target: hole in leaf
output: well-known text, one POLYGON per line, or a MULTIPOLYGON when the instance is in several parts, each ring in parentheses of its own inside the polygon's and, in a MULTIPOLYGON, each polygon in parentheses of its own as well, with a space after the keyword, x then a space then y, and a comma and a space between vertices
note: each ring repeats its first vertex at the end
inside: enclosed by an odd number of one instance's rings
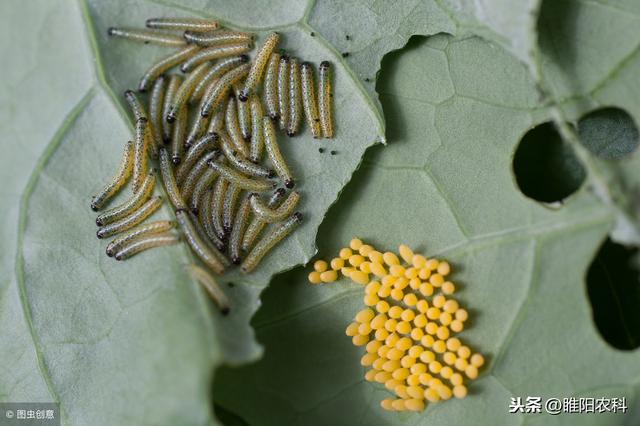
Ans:
POLYGON ((640 259, 637 248, 628 248, 607 239, 590 265, 587 276, 587 285, 588 293, 593 312, 594 321, 601 336, 610 344, 617 349, 630 350, 640 346, 640 277, 640 259))
POLYGON ((552 123, 546 122, 528 131, 523 137, 516 150, 513 161, 513 169, 519 189, 527 196, 541 202, 555 202, 560 201, 572 194, 579 188, 585 179, 585 172, 582 166, 574 154, 573 150, 568 144, 564 143, 560 135, 552 123))
POLYGON ((590 152, 601 158, 610 160, 623 158, 635 151, 640 143, 640 139, 638 129, 634 120, 627 112, 619 108, 613 107, 607 107, 590 112, 581 118, 578 123, 578 131, 581 141, 590 152))

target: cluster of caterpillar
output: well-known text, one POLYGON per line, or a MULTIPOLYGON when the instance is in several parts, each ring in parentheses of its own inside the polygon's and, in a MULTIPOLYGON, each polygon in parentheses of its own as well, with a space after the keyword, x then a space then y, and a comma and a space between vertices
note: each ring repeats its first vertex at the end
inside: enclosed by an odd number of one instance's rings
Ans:
MULTIPOLYGON (((216 274, 223 274, 231 264, 239 264, 243 273, 250 273, 271 249, 290 234, 302 222, 302 213, 295 212, 301 193, 292 190, 296 182, 279 148, 275 123, 290 136, 298 134, 303 115, 314 137, 333 138, 331 67, 326 60, 320 64, 317 97, 313 71, 311 64, 275 51, 280 38, 278 33, 269 33, 252 60, 246 54, 253 48, 254 34, 223 29, 217 21, 189 18, 155 18, 145 21, 148 29, 110 28, 107 34, 135 41, 179 49, 156 63, 141 77, 138 92, 149 92, 147 109, 133 91, 127 90, 124 95, 135 119, 135 140, 127 143, 119 169, 113 179, 92 199, 91 208, 97 212, 131 179, 133 193, 125 202, 100 214, 96 220, 99 239, 123 234, 107 245, 106 255, 123 260, 150 248, 186 241, 203 264, 216 274), (176 221, 159 221, 142 224, 163 202, 162 197, 152 197, 157 171, 149 168, 147 156, 157 162, 166 194, 175 212, 176 221), (268 165, 261 164, 266 150, 268 165), (262 197, 264 192, 270 193, 268 201, 262 197), (268 115, 263 112, 263 101, 268 115)), ((189 265, 189 274, 204 286, 225 313, 229 311, 228 302, 210 274, 195 265, 189 265)))
POLYGON ((381 408, 394 411, 423 411, 426 401, 433 403, 454 397, 463 399, 467 394, 467 381, 475 380, 485 361, 482 354, 473 352, 452 334, 462 332, 469 313, 452 296, 457 286, 446 278, 452 272, 448 262, 414 253, 407 245, 399 245, 400 258, 393 252, 383 253, 355 238, 329 263, 320 259, 314 263, 314 271, 309 274, 309 281, 314 284, 329 283, 338 280, 338 272, 365 287, 364 303, 367 307, 357 313, 346 329, 347 336, 351 337, 354 345, 366 347, 366 352, 361 359, 361 364, 369 368, 365 374, 366 381, 382 383, 395 397, 381 400, 381 408))

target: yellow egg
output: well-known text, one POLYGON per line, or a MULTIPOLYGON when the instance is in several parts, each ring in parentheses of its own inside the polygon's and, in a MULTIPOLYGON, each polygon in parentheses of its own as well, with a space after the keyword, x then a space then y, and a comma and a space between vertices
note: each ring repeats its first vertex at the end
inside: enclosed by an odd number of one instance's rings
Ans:
POLYGON ((439 274, 432 274, 429 279, 429 282, 435 287, 440 287, 444 282, 444 278, 439 274))
POLYGON ((375 333, 375 339, 381 341, 386 341, 389 335, 389 333, 386 329, 382 328, 381 329, 377 329, 375 333))
POLYGON ((449 338, 450 334, 449 329, 445 326, 441 326, 439 327, 438 327, 436 335, 440 340, 445 341, 449 338))
POLYGON ((369 282, 369 275, 363 272, 358 270, 354 270, 350 275, 350 279, 359 284, 364 285, 368 284, 369 282))
POLYGON ((440 397, 436 390, 432 388, 427 388, 424 392, 424 398, 430 402, 436 402, 440 400, 440 397))
POLYGON ((458 303, 456 300, 450 299, 445 302, 444 307, 444 311, 450 313, 450 314, 454 314, 458 309, 459 308, 458 303))
POLYGON ((390 411, 394 411, 393 404, 393 400, 389 398, 385 399, 384 399, 380 402, 380 406, 385 410, 390 411))
POLYGON ((413 343, 411 339, 407 337, 401 337, 396 343, 396 348, 397 348, 404 352, 408 350, 412 345, 413 343))
POLYGON ((420 341, 424 335, 424 333, 422 329, 420 328, 413 328, 410 334, 412 339, 416 341, 420 341))
POLYGON ((422 286, 422 281, 418 278, 411 278, 409 281, 409 285, 413 290, 417 290, 419 291, 421 284, 422 286))
POLYGON ((409 397, 406 390, 406 386, 402 385, 398 385, 394 390, 394 391, 399 397, 404 399, 408 399, 409 397))
POLYGON ((435 335, 437 333, 438 327, 437 323, 433 322, 429 322, 425 327, 425 331, 429 334, 431 335, 435 335))
POLYGON ((436 390, 442 400, 447 400, 451 398, 452 396, 452 392, 450 388, 445 385, 438 387, 436 390))
POLYGON ((364 378, 365 376, 365 380, 372 382, 375 380, 375 376, 377 372, 376 370, 371 369, 366 372, 364 378))
POLYGON ((380 298, 386 298, 390 296, 392 289, 391 287, 387 287, 383 286, 378 291, 378 293, 377 293, 380 298))
POLYGON ((421 343, 424 347, 429 348, 431 348, 435 342, 434 338, 430 335, 424 335, 422 339, 421 338, 421 343))
POLYGON ((393 286, 397 280, 397 277, 395 277, 391 275, 384 275, 386 276, 382 277, 381 282, 383 286, 393 286))
POLYGON ((442 340, 438 340, 436 341, 435 341, 432 347, 435 352, 441 354, 445 352, 446 350, 446 343, 442 340))
POLYGON ((465 374, 469 379, 474 380, 478 377, 478 368, 472 365, 468 365, 465 369, 465 374))
POLYGON ((411 321, 415 318, 415 313, 413 310, 409 309, 404 309, 401 315, 401 319, 404 321, 410 322, 411 321))
POLYGON ((428 321, 425 314, 420 314, 416 316, 415 317, 413 321, 414 325, 419 328, 422 328, 426 326, 428 321))
POLYGON ((338 277, 337 271, 333 270, 328 270, 321 273, 320 274, 321 281, 327 283, 337 281, 338 277))
POLYGON ((400 263, 398 258, 394 253, 390 252, 385 252, 383 255, 383 259, 385 263, 389 266, 394 265, 399 265, 399 263, 400 263))
POLYGON ((375 376, 375 381, 379 383, 384 383, 389 380, 391 379, 391 373, 386 371, 378 371, 375 376))
POLYGON ((435 355, 433 352, 426 350, 420 354, 420 358, 421 362, 426 363, 424 364, 429 364, 435 360, 435 355))
POLYGON ((397 399, 392 402, 392 406, 395 411, 406 411, 405 399, 397 399))
POLYGON ((381 263, 377 262, 371 262, 369 267, 371 272, 372 273, 378 277, 382 277, 386 275, 387 273, 386 269, 384 267, 381 263))
POLYGON ((331 268, 335 270, 341 270, 344 266, 344 259, 338 257, 331 259, 331 268))
POLYGON ((347 260, 353 253, 351 249, 349 248, 344 248, 339 251, 339 257, 345 260, 347 260))
POLYGON ((367 353, 361 357, 361 365, 364 366, 368 366, 372 365, 374 361, 378 358, 377 354, 367 353))
POLYGON ((354 238, 350 241, 349 246, 352 250, 359 250, 363 244, 363 243, 360 239, 356 238, 354 238))
POLYGON ((457 370, 461 371, 465 371, 468 365, 468 363, 466 359, 462 358, 458 358, 454 364, 457 370))
POLYGON ((452 368, 448 366, 443 366, 440 372, 441 377, 442 377, 445 379, 450 379, 453 374, 453 370, 452 368))
POLYGON ((390 360, 399 360, 403 357, 404 353, 403 351, 395 347, 392 348, 391 347, 387 353, 386 358, 390 360))
POLYGON ((434 270, 436 270, 439 264, 438 260, 436 259, 428 259, 425 264, 425 268, 426 268, 433 271, 434 270))
POLYGON ((406 368, 398 368, 392 372, 392 377, 397 380, 402 381, 406 379, 409 375, 410 374, 408 369, 406 368))
POLYGON ((446 281, 442 284, 441 289, 441 290, 444 294, 449 295, 454 294, 456 289, 454 284, 453 283, 449 281, 446 281))
POLYGON ((420 384, 419 375, 420 374, 416 374, 412 373, 407 379, 406 381, 409 386, 417 386, 420 384))
POLYGON ((347 336, 352 337, 358 334, 359 323, 354 322, 350 324, 349 325, 345 331, 347 336))
POLYGON ((359 334, 352 337, 352 341, 355 346, 364 346, 369 340, 369 339, 368 335, 363 335, 359 334))
POLYGON ((440 311, 439 309, 435 307, 432 307, 428 309, 426 314, 427 318, 432 320, 436 320, 438 319, 440 315, 440 311))
POLYGON ((371 252, 375 250, 371 245, 369 245, 363 244, 358 250, 359 254, 368 257, 371 252))
POLYGON ((364 296, 364 304, 367 306, 374 306, 378 303, 379 299, 379 297, 375 294, 368 294, 364 296))
POLYGON ((484 365, 484 358, 481 354, 477 353, 476 353, 472 355, 470 359, 470 363, 474 366, 478 368, 484 365))
POLYGON ((441 372, 439 371, 442 370, 442 364, 441 364, 437 361, 431 361, 429 364, 429 372, 430 370, 433 374, 437 374, 441 372))
POLYGON ((420 375, 421 374, 426 373, 427 369, 427 365, 423 363, 416 362, 410 369, 411 373, 420 375))
POLYGON ((443 295, 439 294, 435 296, 434 296, 431 303, 434 307, 441 308, 445 305, 446 301, 446 299, 443 295))
POLYGON ((359 267, 365 260, 364 257, 358 254, 359 255, 353 255, 348 258, 348 263, 355 267, 359 267))
POLYGON ((409 356, 413 358, 418 358, 423 351, 424 353, 424 349, 423 347, 418 345, 415 345, 411 347, 408 352, 409 356))
POLYGON ((446 312, 441 312, 441 314, 439 318, 440 323, 444 326, 449 326, 452 321, 452 317, 450 313, 446 312))
POLYGON ((394 371, 400 367, 399 361, 395 360, 389 360, 384 363, 382 368, 385 372, 389 372, 390 373, 394 371))
POLYGON ((355 320, 360 323, 370 322, 375 316, 375 312, 371 309, 369 307, 358 312, 355 317, 355 320))
POLYGON ((454 365, 456 361, 457 357, 453 352, 447 352, 443 354, 443 359, 446 364, 450 365, 454 365))
POLYGON ((370 325, 370 323, 362 323, 364 324, 360 324, 358 331, 359 334, 364 335, 368 335, 371 333, 372 329, 370 325))
MULTIPOLYGON (((378 330, 382 328, 384 328, 386 322, 388 318, 386 315, 382 314, 377 314, 371 321, 371 328, 374 330, 378 330)), ((381 302, 378 302, 377 306, 381 302)))
POLYGON ((418 300, 416 295, 412 293, 408 293, 410 294, 406 294, 402 300, 408 306, 414 306, 417 304, 418 300))
POLYGON ((315 261, 313 266, 316 272, 323 272, 327 270, 328 269, 328 265, 326 261, 322 260, 319 260, 315 261))
POLYGON ((426 280, 430 278, 431 274, 431 270, 425 267, 423 267, 419 270, 418 277, 422 280, 426 280))
POLYGON ((458 385, 453 387, 453 395, 458 399, 462 399, 466 397, 467 393, 467 388, 462 385, 458 385))
POLYGON ((444 261, 443 261, 438 264, 437 269, 438 274, 445 276, 449 274, 450 272, 450 266, 448 262, 444 261))
POLYGON ((418 271, 416 268, 412 267, 405 269, 405 278, 409 279, 410 280, 417 280, 419 283, 420 281, 418 277, 418 271))
POLYGON ((367 255, 371 261, 372 262, 382 263, 384 262, 383 255, 381 252, 374 250, 370 252, 367 255))
POLYGON ((397 324, 396 328, 397 332, 401 333, 402 334, 410 334, 412 329, 412 328, 409 322, 405 321, 402 321, 397 324))
POLYGON ((399 246, 398 251, 403 260, 407 263, 412 263, 414 253, 413 252, 410 247, 404 244, 403 244, 399 246))
POLYGON ((468 359, 471 355, 471 351, 469 347, 465 346, 460 346, 457 352, 457 353, 460 358, 468 359))
POLYGON ((365 294, 373 294, 377 293, 381 286, 380 282, 376 281, 370 281, 365 288, 365 294))
POLYGON ((387 301, 381 300, 376 305, 376 310, 381 313, 387 313, 390 308, 390 307, 387 301))
MULTIPOLYGON (((412 401, 416 401, 421 402, 424 398, 424 391, 422 387, 416 386, 410 386, 408 387, 407 388, 407 392, 411 399, 407 400, 407 402, 412 401)), ((424 403, 420 409, 420 410, 424 409, 424 403)), ((419 410, 415 410, 413 411, 417 411, 419 410)))
POLYGON ((461 343, 459 339, 455 337, 454 337, 447 339, 447 349, 451 351, 456 352, 461 347, 461 343))
POLYGON ((391 391, 393 391, 395 388, 396 387, 403 384, 401 381, 394 379, 389 379, 391 380, 387 380, 384 384, 387 389, 391 391))
POLYGON ((400 265, 394 264, 389 267, 389 273, 394 276, 399 277, 404 277, 405 272, 405 268, 400 265))
POLYGON ((416 305, 417 310, 421 313, 426 313, 429 307, 429 303, 426 300, 422 299, 418 301, 416 305))
POLYGON ((458 320, 462 322, 466 321, 468 318, 468 312, 464 309, 458 309, 455 314, 455 318, 458 320))
POLYGON ((411 262, 416 269, 420 269, 424 267, 427 261, 427 259, 422 255, 418 254, 414 254, 412 258, 412 262, 411 262))
POLYGON ((340 270, 342 274, 342 275, 349 278, 351 275, 351 274, 355 269, 351 267, 344 267, 340 270))
POLYGON ((374 340, 372 341, 371 341, 366 345, 366 349, 367 353, 377 353, 380 347, 382 347, 382 343, 378 341, 374 340))
POLYGON ((371 263, 366 261, 364 261, 359 265, 359 269, 363 272, 367 274, 371 273, 371 271, 370 267, 371 263))
POLYGON ((419 375, 420 383, 425 386, 426 386, 430 383, 433 378, 430 374, 426 373, 422 373, 419 375))
POLYGON ((392 318, 397 319, 401 318, 402 313, 403 311, 402 307, 398 306, 391 306, 388 312, 389 317, 392 318))
POLYGON ((395 288, 391 291, 391 298, 392 298, 397 301, 398 301, 402 300, 404 296, 404 292, 401 289, 395 288))
POLYGON ((462 384, 463 382, 463 377, 461 374, 457 373, 453 373, 450 379, 450 381, 454 386, 458 386, 462 384))
POLYGON ((385 329, 390 332, 394 332, 396 331, 397 323, 398 323, 396 319, 390 318, 392 319, 388 319, 385 323, 385 329))
POLYGON ((382 345, 382 342, 381 342, 377 340, 375 341, 381 343, 381 345, 378 350, 377 353, 379 356, 380 357, 386 357, 388 353, 391 348, 390 347, 386 345, 382 345))
POLYGON ((431 296, 434 292, 434 288, 431 284, 427 283, 422 283, 419 288, 420 293, 424 296, 427 297, 431 296))
POLYGON ((320 273, 316 271, 312 271, 314 272, 309 273, 308 278, 309 282, 313 284, 318 284, 322 282, 320 273))
POLYGON ((405 368, 409 368, 413 366, 416 362, 416 359, 413 357, 407 355, 401 358, 401 366, 405 368))
POLYGON ((408 286, 409 282, 405 277, 398 277, 394 283, 394 288, 398 289, 403 290, 408 286))

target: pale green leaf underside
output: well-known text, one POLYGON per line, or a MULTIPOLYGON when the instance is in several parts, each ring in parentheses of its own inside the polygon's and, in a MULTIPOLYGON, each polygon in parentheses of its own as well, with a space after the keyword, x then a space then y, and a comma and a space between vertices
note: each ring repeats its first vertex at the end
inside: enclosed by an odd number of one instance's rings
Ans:
MULTIPOLYGON (((343 330, 362 306, 362 288, 346 281, 322 287, 306 284, 306 269, 283 275, 264 295, 264 306, 255 319, 258 339, 266 345, 265 357, 257 363, 237 370, 223 369, 215 385, 228 392, 214 396, 222 405, 244 416, 251 425, 303 424, 308 425, 401 424, 405 425, 486 424, 625 424, 625 416, 608 415, 597 419, 583 416, 528 416, 508 414, 510 396, 568 397, 572 396, 627 397, 630 407, 636 407, 640 381, 640 353, 616 351, 606 344, 593 325, 583 277, 592 257, 614 222, 615 214, 584 186, 558 210, 548 209, 520 194, 511 171, 512 155, 520 138, 530 127, 550 119, 548 107, 541 104, 528 69, 502 49, 479 39, 438 36, 415 42, 388 62, 378 88, 387 120, 389 146, 372 151, 320 228, 320 256, 330 257, 355 235, 383 249, 394 249, 402 242, 426 253, 448 258, 457 270, 453 279, 460 284, 459 298, 472 312, 471 328, 463 332, 464 339, 491 359, 482 377, 471 387, 471 398, 431 406, 422 414, 385 413, 377 404, 390 394, 381 386, 363 381, 364 368, 358 364, 363 349, 353 347, 343 330)), ((597 103, 623 106, 638 120, 640 114, 636 83, 640 62, 631 59, 594 94, 561 106, 577 117, 597 103)), ((606 165, 626 175, 632 182, 638 180, 638 152, 620 165, 606 165)))
MULTIPOLYGON (((510 174, 510 156, 517 140, 528 127, 549 117, 539 104, 529 76, 535 59, 537 1, 435 2, 343 2, 331 4, 280 0, 258 8, 253 2, 185 1, 65 2, 61 0, 0 6, 3 24, 0 49, 12 64, 0 87, 0 133, 10 143, 0 171, 3 179, 1 271, 0 286, 0 400, 61 400, 64 424, 203 424, 211 421, 209 384, 213 365, 253 360, 262 353, 247 324, 271 275, 308 259, 314 253, 314 231, 359 162, 365 148, 379 139, 384 128, 372 83, 384 53, 402 46, 412 34, 477 34, 504 47, 528 68, 500 49, 475 39, 455 42, 439 36, 405 54, 382 91, 392 144, 388 151, 374 153, 327 220, 319 244, 327 255, 355 233, 384 246, 406 241, 433 253, 443 253, 461 267, 462 299, 479 314, 467 339, 491 356, 491 372, 477 384, 477 397, 430 409, 425 416, 388 416, 376 407, 384 392, 362 383, 357 352, 343 336, 343 327, 360 303, 359 289, 343 284, 317 289, 304 284, 304 273, 284 275, 291 283, 278 282, 258 320, 261 341, 269 345, 265 360, 249 370, 240 387, 223 376, 224 392, 216 398, 254 423, 282 424, 290 419, 320 424, 461 422, 464 416, 493 420, 491 407, 505 406, 505 422, 521 423, 523 419, 506 415, 507 396, 539 393, 557 397, 577 393, 633 395, 639 375, 637 355, 612 352, 592 328, 582 281, 583 272, 596 247, 611 226, 614 214, 583 189, 559 212, 549 212, 519 195, 510 174), (228 290, 237 308, 232 317, 222 321, 180 269, 189 258, 183 247, 160 250, 119 265, 106 258, 94 235, 93 215, 87 207, 88 197, 115 168, 122 144, 132 131, 119 100, 123 90, 132 86, 160 49, 105 39, 106 26, 139 25, 149 16, 186 14, 220 17, 234 27, 282 31, 286 47, 307 60, 330 59, 337 64, 336 89, 339 139, 320 146, 339 149, 339 156, 320 155, 309 136, 298 138, 285 148, 304 184, 306 225, 268 260, 266 267, 250 278, 230 277, 238 285, 228 290), (418 193, 416 204, 402 204, 418 193), (379 203, 382 193, 388 194, 389 203, 379 203), (568 348, 559 354, 547 348, 568 348)), ((565 44, 594 43, 580 63, 598 65, 574 68, 545 51, 542 70, 569 116, 576 117, 594 104, 622 105, 638 120, 640 113, 638 86, 629 84, 638 72, 637 6, 630 0, 624 4, 601 1, 571 2, 588 24, 566 30, 565 44), (605 51, 595 38, 574 32, 593 26, 610 31, 624 29, 615 48, 605 51), (568 87, 565 73, 578 73, 579 88, 568 87), (599 22, 617 18, 618 27, 599 22)), ((624 185, 638 186, 637 154, 622 165, 622 179, 604 163, 613 191, 625 202, 624 185)), ((562 46, 563 37, 557 36, 552 46, 562 46)))
MULTIPOLYGON (((331 141, 315 142, 308 134, 291 140, 282 137, 282 146, 305 197, 299 208, 307 218, 301 229, 267 257, 258 272, 246 277, 233 274, 225 278, 237 284, 227 290, 234 306, 229 318, 221 318, 201 291, 184 274, 181 267, 191 259, 183 246, 152 251, 121 264, 104 256, 105 243, 95 239, 95 214, 87 207, 91 196, 113 173, 125 141, 131 138, 131 123, 121 103, 121 93, 134 85, 154 59, 166 54, 160 49, 106 38, 108 25, 143 25, 146 17, 186 15, 182 8, 171 8, 151 2, 107 4, 97 2, 59 3, 23 11, 34 30, 28 33, 25 48, 32 49, 33 57, 6 44, 7 54, 15 58, 23 73, 35 75, 23 81, 20 72, 9 76, 5 98, 10 118, 2 125, 12 142, 6 169, 8 187, 17 190, 2 207, 7 216, 2 263, 7 281, 2 285, 2 351, 1 400, 61 401, 64 424, 204 424, 212 421, 210 390, 213 368, 221 362, 236 364, 257 358, 262 353, 248 322, 259 305, 258 296, 273 274, 306 261, 314 252, 315 232, 327 209, 359 163, 365 148, 383 138, 383 125, 372 102, 344 66, 335 67, 335 106, 337 137, 331 141), (338 150, 338 155, 319 154, 320 147, 338 150), (65 35, 61 40, 49 34, 53 32, 65 35)), ((328 59, 339 65, 340 59, 328 45, 300 32, 298 28, 282 29, 285 48, 315 63, 328 59)), ((277 26, 286 16, 274 14, 272 25, 277 26)), ((171 217, 167 206, 156 217, 171 217)), ((27 27, 15 16, 14 26, 27 27)))

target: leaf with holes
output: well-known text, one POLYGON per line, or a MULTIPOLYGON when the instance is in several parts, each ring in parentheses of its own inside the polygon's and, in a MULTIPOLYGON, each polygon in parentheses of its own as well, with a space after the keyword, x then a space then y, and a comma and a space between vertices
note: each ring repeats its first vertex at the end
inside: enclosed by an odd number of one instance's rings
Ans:
MULTIPOLYGON (((637 337, 638 273, 625 289, 598 274, 589 285, 590 301, 584 280, 592 258, 615 223, 617 207, 592 191, 593 163, 584 164, 582 180, 576 174, 549 179, 549 185, 564 184, 561 202, 549 207, 523 194, 514 175, 514 153, 529 131, 553 120, 556 106, 541 97, 529 70, 503 49, 482 39, 439 36, 413 40, 405 49, 386 58, 378 87, 388 126, 388 147, 372 149, 319 230, 320 257, 330 258, 355 235, 384 251, 405 243, 424 253, 452 261, 459 300, 470 310, 471 326, 462 333, 463 339, 489 357, 479 380, 471 385, 469 398, 430 405, 423 414, 384 412, 378 402, 391 395, 382 385, 365 382, 359 361, 363 350, 353 346, 343 331, 363 304, 363 287, 346 281, 315 287, 306 282, 307 269, 300 268, 280 276, 264 294, 264 306, 253 321, 259 338, 267 348, 262 361, 239 369, 223 369, 216 382, 214 399, 223 407, 243 415, 248 424, 301 424, 308 425, 401 424, 420 425, 471 424, 621 424, 635 421, 619 413, 600 417, 509 414, 510 397, 626 397, 630 410, 637 406, 640 387, 640 353, 615 350, 608 342, 627 349, 639 346, 637 340, 616 344, 606 333, 598 334, 591 308, 619 329, 615 339, 637 337), (615 305, 617 292, 632 299, 615 305), (625 327, 634 327, 635 333, 624 335, 625 327)), ((604 82, 603 90, 609 91, 618 85, 634 89, 640 63, 627 61, 629 75, 604 82)), ((636 122, 640 122, 639 98, 611 95, 607 103, 624 106, 636 122)), ((560 151, 554 148, 538 158, 564 167, 573 144, 560 151), (554 153, 562 158, 548 159, 554 153)), ((588 113, 595 102, 579 103, 570 98, 559 106, 565 111, 577 111, 575 118, 588 113)), ((552 125, 536 142, 563 145, 552 125)), ((628 163, 607 165, 612 170, 626 169, 628 163)), ((624 161, 636 163, 640 154, 636 151, 624 161)), ((616 68, 616 60, 598 66, 616 68)), ((575 22, 574 28, 588 28, 584 22, 575 22)), ((627 172, 639 178, 638 167, 627 172)), ((571 153, 571 165, 579 160, 571 153)))
MULTIPOLYGON (((591 324, 582 278, 591 256, 617 216, 627 218, 630 228, 622 234, 633 237, 635 203, 626 189, 637 187, 637 154, 616 165, 594 161, 586 167, 589 177, 599 170, 610 197, 594 196, 584 187, 555 212, 521 196, 509 171, 516 143, 529 127, 551 119, 549 104, 541 102, 532 81, 542 79, 568 120, 576 121, 600 104, 623 107, 638 122, 637 86, 628 85, 637 73, 637 5, 632 2, 556 2, 544 9, 542 22, 554 30, 545 33, 538 56, 535 26, 540 0, 467 2, 453 0, 378 2, 306 2, 280 0, 257 6, 251 1, 190 0, 179 2, 153 0, 116 2, 42 0, 0 5, 4 32, 2 49, 11 64, 0 86, 2 139, 10 142, 2 159, 3 184, 0 301, 0 401, 60 401, 63 424, 206 424, 212 422, 210 386, 213 367, 253 360, 262 354, 247 321, 259 305, 258 296, 273 274, 305 261, 313 252, 315 230, 323 219, 321 250, 328 255, 356 232, 381 246, 407 241, 430 253, 440 253, 454 260, 463 301, 473 309, 474 327, 467 333, 470 343, 491 355, 486 375, 472 390, 473 398, 428 409, 429 422, 462 424, 469 418, 494 425, 496 411, 507 424, 521 419, 505 414, 509 395, 632 395, 637 386, 637 355, 617 353, 604 344, 591 324), (235 285, 227 288, 236 309, 230 318, 220 319, 204 296, 183 274, 181 265, 189 260, 185 248, 161 249, 119 265, 106 258, 97 239, 87 198, 114 169, 124 141, 131 136, 131 123, 123 109, 121 95, 163 50, 106 38, 108 25, 139 26, 147 16, 217 16, 234 28, 282 32, 285 48, 314 63, 327 58, 336 64, 336 113, 339 138, 321 145, 338 151, 338 156, 321 155, 307 135, 284 148, 303 184, 306 225, 272 255, 264 268, 249 278, 230 276, 235 285), (373 95, 376 74, 384 54, 403 45, 414 34, 432 35, 444 32, 460 37, 456 41, 444 36, 414 42, 388 71, 380 88, 392 146, 374 152, 326 220, 324 214, 359 163, 363 151, 383 134, 382 110, 373 95), (496 44, 465 37, 475 33, 496 44), (613 49, 599 43, 616 39, 613 49)), ((362 383, 357 352, 342 335, 344 326, 360 302, 360 289, 344 284, 311 289, 300 270, 280 276, 255 324, 269 352, 261 363, 233 375, 229 370, 217 381, 214 398, 252 423, 361 424, 397 423, 398 417, 379 411, 376 401, 386 392, 362 383)), ((426 417, 400 416, 412 424, 426 422, 426 417)))

